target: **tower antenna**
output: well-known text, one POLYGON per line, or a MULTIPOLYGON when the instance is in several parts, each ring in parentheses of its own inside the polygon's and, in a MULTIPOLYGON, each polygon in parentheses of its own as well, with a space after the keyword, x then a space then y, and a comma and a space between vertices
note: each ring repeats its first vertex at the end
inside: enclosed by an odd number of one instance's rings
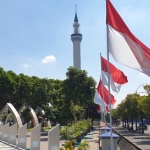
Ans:
POLYGON ((75 13, 77 13, 77 5, 75 5, 75 13))

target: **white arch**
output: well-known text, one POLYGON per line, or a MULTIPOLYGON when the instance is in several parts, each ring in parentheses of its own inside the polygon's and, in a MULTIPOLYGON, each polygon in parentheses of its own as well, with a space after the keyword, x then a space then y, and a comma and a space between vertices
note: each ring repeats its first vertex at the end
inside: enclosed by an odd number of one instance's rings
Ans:
POLYGON ((33 119, 33 123, 34 127, 38 125, 39 123, 38 124, 38 119, 33 109, 31 108, 30 107, 30 112, 29 112, 31 116, 33 119))
POLYGON ((11 115, 13 119, 15 122, 16 123, 17 123, 18 128, 22 127, 22 122, 19 114, 12 104, 11 103, 7 103, 3 108, 0 113, 0 114, 2 117, 4 113, 5 114, 7 111, 8 113, 8 109, 11 113, 11 115))
MULTIPOLYGON (((35 110, 36 115, 39 111, 42 117, 45 115, 45 111, 39 106, 37 106, 35 110)), ((46 118, 41 119, 44 121, 46 121, 47 126, 50 127, 51 127, 51 124, 49 119, 47 122, 46 118)))
POLYGON ((20 108, 18 112, 21 116, 21 113, 27 108, 31 109, 30 110, 29 114, 30 114, 33 120, 33 123, 34 127, 38 125, 39 123, 38 124, 38 119, 35 112, 34 111, 31 107, 32 106, 28 106, 28 105, 24 103, 20 108))
POLYGON ((39 111, 42 116, 45 115, 45 112, 41 107, 37 106, 35 110, 36 115, 39 111))

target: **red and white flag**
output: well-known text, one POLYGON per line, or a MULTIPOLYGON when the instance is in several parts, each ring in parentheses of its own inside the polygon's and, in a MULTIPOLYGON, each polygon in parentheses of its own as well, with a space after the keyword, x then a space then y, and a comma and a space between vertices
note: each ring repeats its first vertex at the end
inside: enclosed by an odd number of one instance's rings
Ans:
POLYGON ((110 74, 110 85, 111 89, 115 92, 119 92, 122 84, 124 84, 128 82, 127 78, 124 74, 123 72, 118 69, 111 63, 109 63, 109 71, 108 68, 108 61, 104 58, 101 56, 101 60, 102 72, 102 79, 103 85, 107 85, 108 87, 108 77, 110 74))
POLYGON ((137 70, 149 76, 150 76, 150 48, 149 48, 145 45, 137 38, 133 35, 120 16, 114 7, 109 0, 106 0, 107 10, 107 15, 106 19, 107 27, 107 40, 108 50, 109 52, 113 57, 116 61, 124 65, 137 70))
POLYGON ((106 109, 106 113, 110 113, 110 108, 109 110, 108 104, 105 109, 106 109))
MULTIPOLYGON (((101 98, 104 98, 101 100, 104 100, 105 104, 109 105, 109 92, 102 83, 101 79, 100 81, 97 88, 98 93, 101 98)), ((113 95, 110 93, 110 99, 111 105, 115 104, 116 101, 113 95)), ((104 108, 105 108, 105 107, 104 106, 104 108)))
POLYGON ((101 112, 101 108, 99 104, 96 110, 98 114, 99 113, 101 112))
POLYGON ((101 105, 101 109, 104 109, 105 108, 105 104, 103 99, 102 98, 99 94, 97 88, 95 94, 94 99, 94 103, 100 105, 101 105))

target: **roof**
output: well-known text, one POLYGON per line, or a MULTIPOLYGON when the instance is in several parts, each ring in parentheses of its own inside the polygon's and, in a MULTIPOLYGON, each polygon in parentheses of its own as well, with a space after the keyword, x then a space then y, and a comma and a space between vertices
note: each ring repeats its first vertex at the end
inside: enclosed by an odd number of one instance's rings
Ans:
POLYGON ((75 12, 75 15, 74 22, 78 22, 77 12, 76 14, 75 12))
MULTIPOLYGON (((102 138, 110 138, 111 136, 111 132, 106 132, 102 134, 99 136, 102 138)), ((112 133, 112 137, 114 138, 118 138, 120 137, 116 134, 112 133)))

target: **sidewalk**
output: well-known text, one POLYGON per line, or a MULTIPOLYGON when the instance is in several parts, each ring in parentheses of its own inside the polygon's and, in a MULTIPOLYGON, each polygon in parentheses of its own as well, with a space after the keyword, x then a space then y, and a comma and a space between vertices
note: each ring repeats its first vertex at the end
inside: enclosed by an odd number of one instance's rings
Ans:
MULTIPOLYGON (((95 126, 95 130, 90 132, 88 135, 83 138, 81 142, 85 141, 83 140, 88 140, 89 142, 90 147, 89 150, 99 150, 99 132, 98 127, 95 126)), ((47 135, 45 136, 41 136, 40 145, 40 149, 43 150, 48 150, 48 137, 47 135)), ((30 140, 31 138, 30 133, 28 133, 27 138, 27 148, 31 147, 30 146, 30 140)), ((60 148, 64 148, 63 144, 64 144, 66 140, 60 140, 60 148)), ((77 147, 74 149, 77 150, 77 147)), ((1 150, 1 147, 0 149, 1 150)))
POLYGON ((113 126, 113 129, 122 136, 124 137, 131 142, 141 149, 144 150, 150 150, 150 136, 144 135, 143 135, 140 133, 132 132, 128 130, 127 129, 120 126, 113 126))
POLYGON ((0 142, 0 150, 18 150, 6 144, 0 142))

